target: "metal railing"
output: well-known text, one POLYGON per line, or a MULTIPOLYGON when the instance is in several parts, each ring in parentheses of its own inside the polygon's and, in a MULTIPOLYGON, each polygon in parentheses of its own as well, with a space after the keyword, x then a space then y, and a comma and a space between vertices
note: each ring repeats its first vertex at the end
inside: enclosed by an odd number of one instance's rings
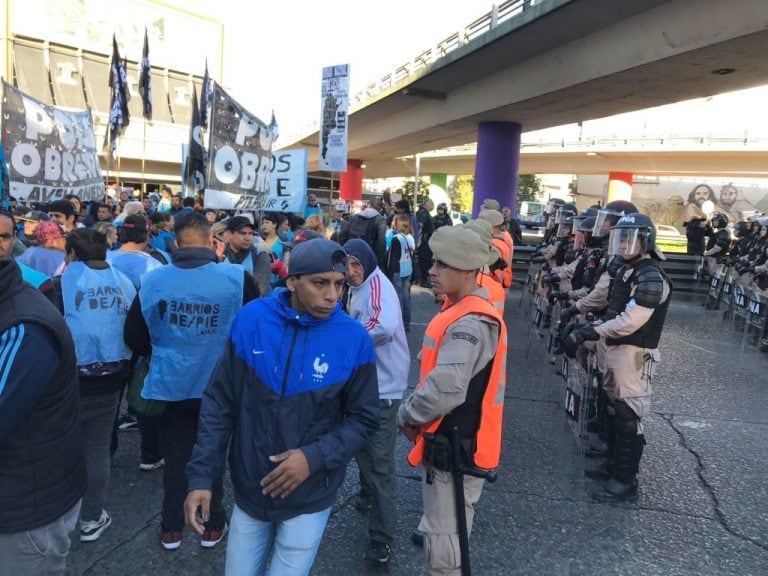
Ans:
MULTIPOLYGON (((451 53, 492 30, 502 23, 523 13, 533 5, 540 4, 543 0, 509 0, 498 5, 494 4, 490 11, 429 48, 422 51, 409 61, 395 67, 392 71, 381 78, 369 84, 353 95, 350 99, 351 112, 363 107, 384 92, 415 75, 451 53)), ((318 129, 320 121, 312 121, 290 138, 296 139, 318 129)))

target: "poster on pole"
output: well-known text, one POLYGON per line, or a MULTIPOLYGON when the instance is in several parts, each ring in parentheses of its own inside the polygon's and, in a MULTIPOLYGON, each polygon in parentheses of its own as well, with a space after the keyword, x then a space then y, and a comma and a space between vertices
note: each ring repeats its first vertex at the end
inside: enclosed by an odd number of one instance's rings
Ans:
POLYGON ((20 201, 33 202, 47 202, 62 198, 68 194, 75 194, 85 201, 99 200, 104 198, 104 187, 90 110, 70 111, 47 105, 3 81, 2 116, 2 140, 9 167, 9 193, 20 201))
POLYGON ((250 210, 261 210, 269 189, 269 180, 272 161, 272 145, 277 133, 276 126, 269 126, 251 114, 214 82, 213 97, 205 196, 205 206, 219 209, 250 210))
POLYGON ((319 166, 321 170, 336 172, 346 172, 347 165, 348 124, 347 120, 349 91, 349 65, 338 65, 324 68, 321 93, 321 118, 319 134, 320 142, 319 166))
POLYGON ((303 213, 307 192, 307 176, 308 154, 307 149, 298 149, 294 150, 281 150, 273 153, 273 162, 270 177, 269 193, 262 209, 271 211, 303 213))

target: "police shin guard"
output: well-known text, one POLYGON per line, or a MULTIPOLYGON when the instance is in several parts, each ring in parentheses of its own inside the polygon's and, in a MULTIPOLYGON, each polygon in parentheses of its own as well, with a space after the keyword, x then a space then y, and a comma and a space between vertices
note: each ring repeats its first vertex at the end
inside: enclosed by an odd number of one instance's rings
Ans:
POLYGON ((612 476, 601 489, 593 492, 593 498, 599 501, 610 502, 636 501, 638 497, 638 488, 637 475, 645 441, 644 436, 637 434, 639 418, 624 402, 618 401, 614 404, 615 414, 614 453, 612 476))
POLYGON ((609 402, 606 396, 603 402, 603 410, 600 415, 598 439, 594 441, 587 449, 585 456, 591 458, 605 457, 605 461, 598 467, 585 470, 585 476, 593 480, 606 481, 613 475, 615 455, 615 434, 616 422, 615 415, 608 408, 609 402))
POLYGON ((615 420, 614 415, 607 410, 610 402, 601 385, 598 390, 597 399, 597 428, 598 438, 592 440, 585 453, 585 458, 601 458, 609 455, 614 440, 615 420))

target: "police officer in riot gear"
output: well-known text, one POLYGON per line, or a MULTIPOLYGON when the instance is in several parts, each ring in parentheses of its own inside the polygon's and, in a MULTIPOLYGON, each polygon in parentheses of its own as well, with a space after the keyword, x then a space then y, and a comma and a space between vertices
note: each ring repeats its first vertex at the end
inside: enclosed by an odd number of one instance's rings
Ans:
POLYGON ((728 255, 730 245, 731 241, 729 232, 726 228, 728 224, 728 218, 724 214, 719 213, 712 215, 711 224, 713 231, 709 237, 704 254, 707 259, 707 267, 710 274, 715 274, 720 259, 728 255))
POLYGON ((606 502, 635 501, 638 496, 637 474, 645 443, 643 418, 649 417, 653 375, 660 357, 658 346, 673 286, 658 261, 665 258, 655 244, 656 230, 651 220, 643 214, 633 213, 622 217, 612 229, 609 244, 609 256, 617 262, 617 272, 611 286, 606 321, 602 323, 577 325, 564 341, 563 346, 567 354, 574 355, 576 347, 588 340, 603 340, 606 346, 605 359, 604 389, 608 399, 607 414, 612 432, 608 439, 608 460, 597 473, 607 479, 603 487, 593 493, 593 499, 606 502))
POLYGON ((608 268, 609 262, 604 255, 611 228, 623 215, 637 212, 637 208, 629 201, 617 200, 607 204, 598 210, 591 236, 591 241, 595 247, 602 247, 601 261, 596 273, 597 280, 590 291, 571 306, 561 311, 561 322, 567 322, 576 315, 591 312, 601 313, 607 305, 608 294, 611 277, 608 268))

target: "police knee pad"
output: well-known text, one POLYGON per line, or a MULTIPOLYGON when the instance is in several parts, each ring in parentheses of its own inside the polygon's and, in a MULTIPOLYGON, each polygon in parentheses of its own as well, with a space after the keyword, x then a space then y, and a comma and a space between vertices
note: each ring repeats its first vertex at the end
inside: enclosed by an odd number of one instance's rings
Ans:
POLYGON ((636 436, 638 427, 639 418, 635 413, 625 402, 619 400, 614 403, 615 422, 617 434, 625 436, 636 436))

